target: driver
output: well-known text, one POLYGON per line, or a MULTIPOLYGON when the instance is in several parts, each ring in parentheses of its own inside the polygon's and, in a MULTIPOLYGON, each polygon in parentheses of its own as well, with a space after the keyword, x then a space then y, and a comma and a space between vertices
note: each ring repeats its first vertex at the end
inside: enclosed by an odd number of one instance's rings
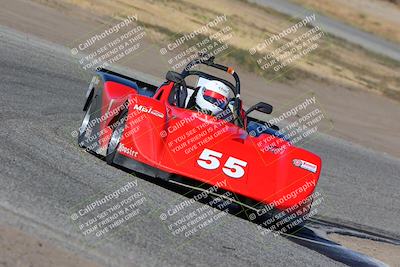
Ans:
POLYGON ((230 90, 225 84, 219 81, 213 80, 205 82, 204 86, 199 89, 196 96, 196 103, 195 108, 199 111, 211 115, 216 115, 224 110, 227 106, 229 102, 229 94, 230 90))
POLYGON ((234 111, 234 101, 230 101, 229 96, 230 88, 222 82, 215 80, 209 80, 201 87, 197 87, 195 91, 188 101, 187 108, 189 109, 196 110, 199 112, 215 116, 225 121, 234 123, 237 121, 237 117, 234 111))

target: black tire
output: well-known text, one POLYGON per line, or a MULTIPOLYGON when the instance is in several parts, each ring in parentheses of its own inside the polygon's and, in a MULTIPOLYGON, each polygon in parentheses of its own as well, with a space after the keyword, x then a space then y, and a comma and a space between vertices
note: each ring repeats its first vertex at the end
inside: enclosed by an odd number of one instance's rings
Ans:
POLYGON ((89 124, 91 115, 90 113, 91 107, 91 103, 90 103, 86 110, 85 114, 82 121, 81 125, 79 129, 78 138, 78 145, 83 148, 86 148, 86 140, 85 136, 88 124, 89 124))
POLYGON ((112 165, 118 148, 120 142, 123 135, 124 130, 128 112, 126 111, 128 110, 123 110, 120 114, 117 121, 118 122, 115 128, 114 128, 108 145, 106 157, 106 162, 111 165, 112 165))

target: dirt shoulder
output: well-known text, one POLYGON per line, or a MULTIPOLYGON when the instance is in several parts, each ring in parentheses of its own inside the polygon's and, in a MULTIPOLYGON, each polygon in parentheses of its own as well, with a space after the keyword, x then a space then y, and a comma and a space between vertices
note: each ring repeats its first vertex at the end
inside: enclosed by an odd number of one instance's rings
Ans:
POLYGON ((348 248, 353 250, 373 257, 374 258, 382 261, 390 266, 396 267, 400 266, 400 246, 393 245, 387 243, 379 242, 367 239, 344 235, 334 234, 329 234, 329 238, 333 241, 338 243, 348 248))
POLYGON ((346 23, 394 42, 400 45, 400 33, 398 29, 400 28, 400 1, 394 0, 350 0, 321 0, 317 1, 311 0, 291 0, 308 8, 313 9, 321 13, 335 18, 346 23))
POLYGON ((76 266, 99 267, 98 264, 82 258, 66 250, 55 246, 45 241, 27 234, 19 230, 9 226, 0 224, 0 266, 6 267, 10 266, 29 266, 34 267, 38 266, 43 267, 51 266, 68 267, 76 266))

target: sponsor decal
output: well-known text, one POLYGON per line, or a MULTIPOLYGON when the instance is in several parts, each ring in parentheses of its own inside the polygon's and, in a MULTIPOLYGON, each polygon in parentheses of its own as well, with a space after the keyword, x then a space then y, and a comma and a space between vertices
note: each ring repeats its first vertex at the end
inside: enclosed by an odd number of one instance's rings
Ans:
POLYGON ((292 161, 294 166, 307 170, 311 172, 316 173, 317 171, 317 165, 314 164, 303 160, 297 159, 295 159, 292 161))
POLYGON ((121 143, 120 142, 120 146, 119 144, 117 151, 120 152, 122 152, 128 154, 133 157, 137 157, 138 153, 138 152, 126 147, 121 143))
POLYGON ((148 113, 161 118, 164 118, 164 114, 162 112, 155 110, 151 107, 142 106, 142 105, 135 104, 134 109, 142 112, 148 113))
POLYGON ((301 166, 302 162, 302 161, 298 159, 294 159, 293 162, 294 166, 299 167, 301 166))

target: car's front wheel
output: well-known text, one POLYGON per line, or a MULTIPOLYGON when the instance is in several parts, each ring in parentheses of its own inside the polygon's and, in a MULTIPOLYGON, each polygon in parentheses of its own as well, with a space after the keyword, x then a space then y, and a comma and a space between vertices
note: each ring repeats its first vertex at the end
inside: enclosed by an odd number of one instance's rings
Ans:
POLYGON ((91 103, 86 110, 85 114, 82 121, 81 125, 79 129, 78 138, 78 143, 80 147, 85 148, 86 146, 87 141, 85 136, 87 131, 90 120, 91 114, 90 112, 91 108, 91 103))
POLYGON ((117 150, 122 138, 123 138, 123 134, 126 122, 127 116, 127 110, 123 110, 125 111, 122 111, 118 118, 116 125, 114 128, 108 145, 106 157, 106 161, 108 164, 112 164, 114 160, 117 150))

